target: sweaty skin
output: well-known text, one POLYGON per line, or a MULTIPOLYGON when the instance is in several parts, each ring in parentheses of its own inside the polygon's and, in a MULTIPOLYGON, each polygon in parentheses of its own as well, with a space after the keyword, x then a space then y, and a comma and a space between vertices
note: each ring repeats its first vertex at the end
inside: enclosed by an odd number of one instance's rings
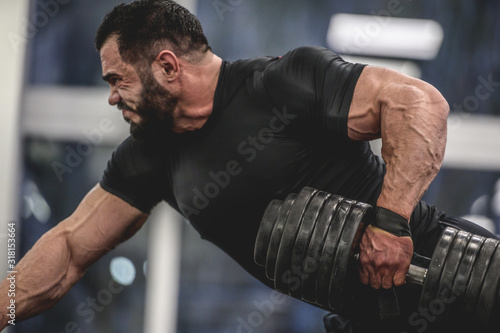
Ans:
MULTIPOLYGON (((386 163, 387 169, 380 195, 376 205, 395 212, 409 220, 413 209, 437 174, 442 164, 446 144, 448 104, 441 94, 429 84, 388 69, 367 66, 361 75, 356 86, 348 118, 348 136, 354 140, 363 140, 382 139, 382 157, 386 163)), ((368 226, 360 244, 360 278, 362 283, 369 284, 375 288, 390 288, 393 284, 398 286, 403 284, 410 264, 413 251, 413 243, 410 237, 398 237, 375 227, 368 226)))

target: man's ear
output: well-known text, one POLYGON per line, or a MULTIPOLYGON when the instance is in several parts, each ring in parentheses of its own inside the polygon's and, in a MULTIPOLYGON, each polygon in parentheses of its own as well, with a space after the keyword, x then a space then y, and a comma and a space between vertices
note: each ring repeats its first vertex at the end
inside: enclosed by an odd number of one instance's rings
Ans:
POLYGON ((178 77, 179 73, 179 64, 178 59, 173 52, 166 50, 162 50, 159 54, 156 59, 158 63, 162 68, 165 73, 167 81, 173 81, 178 77))

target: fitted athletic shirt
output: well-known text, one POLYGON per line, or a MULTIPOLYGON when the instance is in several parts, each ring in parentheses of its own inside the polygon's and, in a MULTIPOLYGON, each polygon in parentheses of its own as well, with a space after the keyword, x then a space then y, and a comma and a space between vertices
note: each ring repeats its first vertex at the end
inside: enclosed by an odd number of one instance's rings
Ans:
MULTIPOLYGON (((255 240, 262 216, 269 202, 274 199, 282 200, 290 193, 298 193, 303 187, 308 186, 374 205, 381 190, 385 168, 383 160, 373 154, 368 142, 350 140, 347 135, 347 117, 355 86, 365 65, 349 63, 327 49, 314 47, 303 47, 291 51, 281 57, 264 57, 223 63, 215 93, 213 111, 205 125, 198 131, 170 135, 152 142, 127 138, 114 152, 100 183, 105 190, 119 197, 147 214, 159 202, 164 200, 186 217, 203 238, 217 245, 254 276, 267 285, 272 285, 265 275, 265 269, 255 264, 253 257, 255 240)), ((419 221, 437 221, 435 210, 431 210, 422 202, 417 207, 419 221)))
POLYGON ((101 182, 102 187, 147 214, 160 200, 165 200, 190 221, 202 237, 218 245, 247 269, 254 273, 253 248, 256 234, 265 208, 272 199, 283 199, 291 192, 297 193, 306 185, 365 202, 374 203, 380 190, 384 169, 383 163, 372 153, 367 142, 349 140, 347 136, 347 116, 355 85, 364 66, 345 62, 337 55, 325 49, 308 47, 293 50, 282 57, 267 57, 231 62, 223 61, 215 94, 213 111, 205 125, 200 130, 166 137, 163 142, 142 141, 129 137, 117 148, 108 164, 101 182))

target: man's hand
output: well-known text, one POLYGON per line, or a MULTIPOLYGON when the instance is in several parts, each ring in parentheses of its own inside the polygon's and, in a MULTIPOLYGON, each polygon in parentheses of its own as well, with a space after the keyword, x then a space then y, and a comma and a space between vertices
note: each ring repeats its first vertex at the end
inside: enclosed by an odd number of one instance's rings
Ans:
POLYGON ((383 230, 369 225, 363 235, 360 245, 360 270, 359 268, 361 282, 366 285, 371 285, 374 289, 384 288, 388 289, 394 285, 399 286, 405 283, 406 275, 410 265, 413 254, 413 243, 411 237, 399 237, 383 230))

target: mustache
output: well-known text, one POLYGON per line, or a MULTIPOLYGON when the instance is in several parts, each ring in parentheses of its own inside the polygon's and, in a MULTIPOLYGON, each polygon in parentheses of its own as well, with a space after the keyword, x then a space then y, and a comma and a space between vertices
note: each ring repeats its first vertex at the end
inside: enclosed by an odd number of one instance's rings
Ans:
POLYGON ((128 105, 125 102, 121 101, 117 103, 117 108, 120 110, 125 110, 123 109, 128 110, 134 112, 136 111, 134 110, 128 105))

